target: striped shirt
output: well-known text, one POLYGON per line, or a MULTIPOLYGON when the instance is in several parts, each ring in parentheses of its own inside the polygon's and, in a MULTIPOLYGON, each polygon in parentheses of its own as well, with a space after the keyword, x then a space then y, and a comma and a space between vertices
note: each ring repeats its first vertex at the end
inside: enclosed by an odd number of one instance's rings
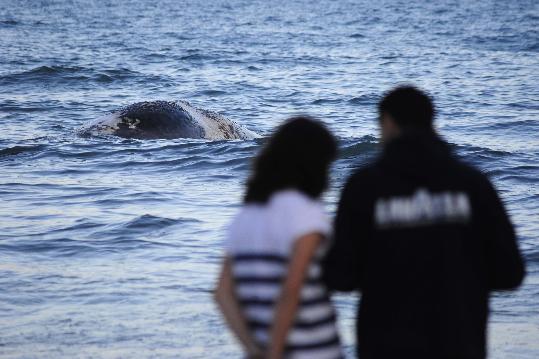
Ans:
MULTIPOLYGON (((232 259, 232 270, 236 285, 236 294, 242 306, 244 315, 256 341, 265 348, 269 343, 269 334, 273 321, 275 304, 279 298, 283 282, 287 274, 288 262, 296 239, 311 233, 321 233, 327 237, 330 231, 330 226, 321 204, 294 190, 276 192, 265 205, 249 204, 244 206, 232 222, 225 242, 226 252, 232 259)), ((320 260, 325 248, 320 248, 310 264, 300 295, 300 301, 292 327, 288 335, 286 346, 286 358, 330 359, 343 358, 335 322, 335 313, 328 296, 327 290, 321 281, 321 273, 320 260)))

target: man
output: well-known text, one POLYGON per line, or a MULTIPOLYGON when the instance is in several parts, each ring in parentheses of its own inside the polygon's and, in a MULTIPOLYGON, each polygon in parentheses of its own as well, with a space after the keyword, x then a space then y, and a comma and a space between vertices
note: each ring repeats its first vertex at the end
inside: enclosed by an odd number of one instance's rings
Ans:
POLYGON ((512 289, 519 286, 524 276, 524 265, 517 245, 513 227, 494 188, 484 175, 453 157, 448 145, 438 137, 433 127, 434 109, 430 97, 413 87, 398 87, 387 94, 379 104, 379 111, 383 151, 377 161, 352 175, 345 186, 339 203, 335 226, 335 238, 325 261, 324 279, 330 288, 342 291, 359 290, 362 294, 357 323, 358 355, 362 358, 486 358, 486 329, 489 293, 494 290, 512 289))

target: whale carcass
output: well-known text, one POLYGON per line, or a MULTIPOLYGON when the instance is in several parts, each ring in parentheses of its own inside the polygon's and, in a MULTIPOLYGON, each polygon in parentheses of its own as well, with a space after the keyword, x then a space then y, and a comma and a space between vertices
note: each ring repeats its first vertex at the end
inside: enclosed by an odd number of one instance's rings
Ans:
POLYGON ((184 138, 218 140, 226 140, 239 139, 246 140, 256 138, 257 134, 215 112, 198 108, 185 101, 148 101, 133 104, 119 109, 88 124, 78 131, 83 135, 112 135, 125 138, 148 139, 165 139, 184 138))

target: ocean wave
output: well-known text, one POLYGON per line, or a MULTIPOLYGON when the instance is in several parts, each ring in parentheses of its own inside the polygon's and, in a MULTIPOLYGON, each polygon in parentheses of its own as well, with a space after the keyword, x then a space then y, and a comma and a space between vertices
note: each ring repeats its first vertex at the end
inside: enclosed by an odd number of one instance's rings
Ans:
POLYGON ((196 62, 197 61, 209 60, 216 59, 214 58, 216 57, 205 54, 194 53, 196 54, 190 54, 178 57, 177 59, 181 61, 192 61, 196 62))
POLYGON ((536 43, 533 43, 526 45, 523 47, 523 51, 535 52, 539 52, 539 42, 534 42, 536 43))
POLYGON ((76 73, 85 69, 83 67, 71 66, 66 66, 55 65, 51 66, 40 66, 24 72, 18 74, 21 75, 53 75, 65 73, 76 73))
POLYGON ((195 96, 203 96, 214 97, 226 95, 228 94, 228 92, 219 90, 203 90, 196 93, 195 96))
POLYGON ((347 102, 352 105, 365 106, 370 106, 376 104, 379 100, 380 99, 379 95, 371 94, 363 94, 365 95, 360 95, 348 100, 347 102))
POLYGON ((460 153, 466 156, 472 157, 475 156, 483 156, 498 158, 505 157, 509 157, 513 155, 513 153, 509 151, 505 151, 492 149, 487 147, 483 147, 475 145, 465 144, 451 144, 452 147, 460 153))
POLYGON ((316 105, 332 104, 339 103, 343 101, 343 99, 337 98, 327 99, 329 98, 320 98, 322 99, 317 99, 311 102, 311 104, 316 105))
MULTIPOLYGON (((519 130, 523 130, 523 127, 529 127, 531 131, 531 129, 537 129, 539 126, 539 122, 535 119, 524 119, 526 120, 521 120, 501 122, 494 123, 492 124, 488 124, 485 129, 492 128, 501 129, 505 129, 518 128, 519 130)), ((519 104, 519 107, 523 107, 529 109, 530 107, 526 105, 519 104)), ((509 104, 509 106, 513 105, 516 106, 516 104, 509 104)), ((535 109, 539 109, 539 105, 538 107, 535 109)))
POLYGON ((148 214, 145 214, 134 218, 124 223, 112 224, 105 226, 105 228, 93 233, 90 237, 99 238, 104 238, 108 240, 114 239, 124 242, 124 239, 133 238, 141 238, 157 231, 162 230, 168 227, 181 224, 185 226, 200 223, 199 220, 192 218, 170 218, 157 216, 148 214))
POLYGON ((19 252, 31 254, 47 252, 49 256, 62 257, 85 256, 103 253, 121 253, 127 250, 133 250, 154 247, 177 247, 176 243, 168 243, 160 239, 159 232, 170 226, 182 224, 186 226, 199 223, 197 219, 187 218, 170 218, 154 216, 146 214, 120 224, 108 225, 92 222, 83 222, 43 233, 36 233, 28 239, 6 240, 0 242, 0 251, 19 252))
POLYGON ((37 152, 42 150, 47 146, 43 145, 32 145, 26 146, 19 145, 15 146, 2 149, 0 149, 0 159, 4 158, 5 157, 15 156, 21 154, 22 154, 37 152))
POLYGON ((87 243, 69 238, 56 238, 58 239, 40 240, 28 240, 8 241, 4 241, 0 243, 0 250, 4 252, 16 252, 30 254, 39 254, 46 253, 53 256, 60 257, 69 257, 79 255, 84 255, 90 252, 95 252, 95 249, 92 243, 87 243))
POLYGON ((166 227, 177 224, 198 223, 199 221, 195 219, 189 218, 180 218, 174 219, 163 217, 156 216, 145 214, 134 219, 122 225, 121 224, 122 229, 129 231, 136 231, 143 230, 158 229, 166 227))
POLYGON ((129 79, 147 81, 163 80, 167 78, 160 75, 148 75, 126 68, 102 69, 97 69, 84 67, 72 66, 53 65, 51 66, 41 66, 25 71, 7 74, 0 77, 0 85, 17 85, 37 82, 41 84, 45 82, 49 85, 52 83, 59 83, 75 81, 88 81, 98 83, 108 83, 116 81, 120 81, 129 79))
POLYGON ((531 250, 524 253, 524 257, 525 257, 527 263, 533 263, 534 265, 538 265, 539 263, 539 251, 535 250, 531 250))
POLYGON ((341 146, 339 154, 339 158, 343 159, 360 156, 367 154, 372 154, 380 148, 379 144, 377 139, 374 136, 368 135, 352 141, 354 143, 349 143, 353 140, 349 140, 341 146))
POLYGON ((19 22, 15 20, 9 19, 7 20, 0 20, 0 25, 3 25, 14 26, 19 24, 19 22))
MULTIPOLYGON (((8 74, 0 77, 0 84, 4 84, 19 83, 22 81, 30 81, 34 80, 41 81, 45 79, 60 76, 64 76, 78 73, 84 69, 80 67, 60 66, 40 66, 26 71, 8 74)), ((80 79, 84 79, 86 77, 81 76, 80 79)))

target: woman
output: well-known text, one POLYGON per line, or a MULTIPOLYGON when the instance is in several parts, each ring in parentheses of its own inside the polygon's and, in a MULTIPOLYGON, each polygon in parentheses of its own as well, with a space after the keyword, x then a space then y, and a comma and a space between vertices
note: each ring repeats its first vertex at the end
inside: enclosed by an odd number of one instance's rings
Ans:
POLYGON ((330 226, 321 204, 318 200, 327 185, 328 169, 336 154, 336 141, 321 123, 306 117, 298 117, 289 120, 272 136, 255 161, 254 170, 248 183, 243 207, 231 223, 225 243, 226 254, 215 296, 222 312, 230 328, 239 339, 248 357, 281 358, 341 358, 342 354, 335 324, 335 313, 320 278, 320 259, 325 249, 330 226))

